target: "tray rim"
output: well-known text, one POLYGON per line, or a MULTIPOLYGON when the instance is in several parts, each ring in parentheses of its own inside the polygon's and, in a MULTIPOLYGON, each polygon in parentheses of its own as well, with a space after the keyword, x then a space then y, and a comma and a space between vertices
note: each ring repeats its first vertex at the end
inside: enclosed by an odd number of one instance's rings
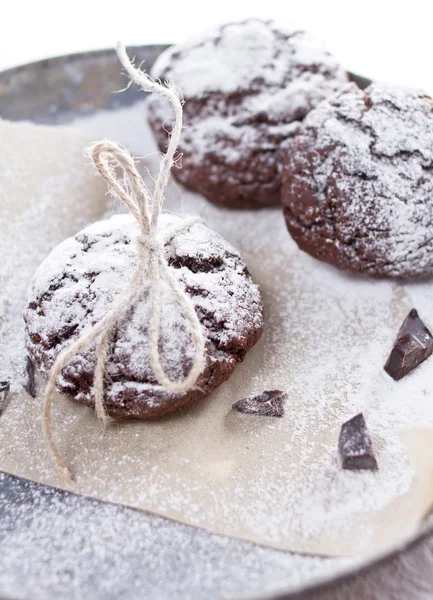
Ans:
MULTIPOLYGON (((65 62, 73 62, 81 60, 87 60, 88 58, 109 57, 114 56, 115 50, 110 48, 102 48, 86 51, 82 51, 74 53, 64 54, 54 56, 40 59, 26 63, 21 64, 5 69, 0 69, 0 77, 6 77, 15 75, 21 72, 27 72, 30 68, 41 67, 46 67, 48 68, 54 64, 65 62)), ((155 49, 161 52, 172 45, 168 43, 159 43, 157 44, 135 45, 129 45, 125 47, 129 54, 145 49, 155 49)))

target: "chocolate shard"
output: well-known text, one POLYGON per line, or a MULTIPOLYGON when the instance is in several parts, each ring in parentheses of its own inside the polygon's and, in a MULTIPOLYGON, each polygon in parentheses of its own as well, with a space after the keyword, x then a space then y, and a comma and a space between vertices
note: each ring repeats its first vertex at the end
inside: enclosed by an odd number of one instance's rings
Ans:
POLYGON ((36 396, 35 368, 32 361, 28 355, 26 358, 26 374, 27 378, 24 384, 24 388, 31 397, 35 398, 36 396))
POLYGON ((343 469, 358 470, 378 470, 377 462, 373 452, 373 445, 367 429, 366 423, 362 413, 360 413, 342 425, 338 445, 339 452, 343 469))
POLYGON ((254 414, 264 416, 279 417, 283 417, 284 413, 284 403, 287 395, 284 391, 278 390, 270 390, 254 396, 250 396, 243 399, 239 400, 233 404, 232 408, 242 413, 249 414, 254 414))
POLYGON ((0 416, 6 407, 8 403, 9 397, 10 385, 9 381, 0 381, 0 416))
POLYGON ((388 359, 384 367, 385 371, 395 380, 399 380, 409 373, 432 354, 433 350, 433 337, 431 333, 420 318, 416 310, 412 309, 406 318, 400 330, 388 359))

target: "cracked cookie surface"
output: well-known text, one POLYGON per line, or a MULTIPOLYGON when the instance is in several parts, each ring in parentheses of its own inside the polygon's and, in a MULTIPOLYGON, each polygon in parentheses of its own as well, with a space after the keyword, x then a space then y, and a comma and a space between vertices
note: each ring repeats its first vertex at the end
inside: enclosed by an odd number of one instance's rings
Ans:
POLYGON ((352 83, 330 99, 322 103, 307 116, 299 132, 284 148, 282 202, 288 229, 300 248, 317 258, 341 268, 374 275, 401 278, 423 277, 433 274, 433 100, 423 92, 376 82, 363 91, 352 83))
MULTIPOLYGON (((278 152, 281 143, 296 132, 305 115, 322 100, 347 82, 347 75, 335 58, 326 51, 321 42, 303 31, 292 28, 282 28, 270 21, 251 20, 219 26, 165 51, 157 60, 152 70, 152 77, 172 81, 184 96, 184 122, 185 128, 179 149, 182 154, 182 169, 174 169, 173 174, 185 186, 200 193, 214 203, 233 208, 259 208, 280 203, 281 173, 278 152)), ((149 119, 160 149, 164 151, 167 145, 167 129, 172 119, 172 112, 167 102, 155 96, 149 99, 149 119)))
MULTIPOLYGON (((191 297, 206 337, 205 365, 194 389, 185 394, 170 394, 157 385, 149 360, 147 341, 149 306, 145 296, 122 324, 118 326, 112 337, 105 384, 107 410, 113 416, 124 418, 157 418, 186 404, 203 399, 228 378, 236 366, 260 337, 263 324, 263 309, 259 288, 252 280, 244 261, 236 249, 215 232, 199 221, 173 236, 170 232, 182 218, 164 214, 160 220, 161 235, 165 241, 166 258, 191 297)), ((136 237, 139 228, 131 215, 118 215, 106 220, 97 222, 57 246, 40 266, 34 277, 24 317, 29 354, 42 375, 47 378, 58 354, 76 340, 83 331, 101 319, 129 281, 137 261, 136 237)), ((186 375, 191 365, 193 352, 184 319, 170 294, 162 290, 160 299, 163 304, 160 341, 162 363, 171 379, 177 379, 186 375)), ((75 356, 62 372, 57 384, 58 390, 73 397, 76 401, 90 406, 94 405, 92 384, 96 361, 95 345, 75 356)))

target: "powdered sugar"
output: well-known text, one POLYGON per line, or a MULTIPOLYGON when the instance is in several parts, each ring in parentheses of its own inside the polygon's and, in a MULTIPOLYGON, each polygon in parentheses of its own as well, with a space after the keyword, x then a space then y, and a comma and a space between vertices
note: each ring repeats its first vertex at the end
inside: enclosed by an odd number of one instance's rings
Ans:
POLYGON ((132 600, 152 599, 165 600, 209 600, 272 592, 321 577, 348 566, 353 561, 299 556, 275 551, 244 542, 227 539, 143 513, 52 490, 48 492, 36 484, 13 481, 8 477, 0 475, 0 537, 2 545, 0 556, 0 589, 2 594, 16 598, 44 599, 58 597, 69 599, 117 600, 122 597, 132 600))

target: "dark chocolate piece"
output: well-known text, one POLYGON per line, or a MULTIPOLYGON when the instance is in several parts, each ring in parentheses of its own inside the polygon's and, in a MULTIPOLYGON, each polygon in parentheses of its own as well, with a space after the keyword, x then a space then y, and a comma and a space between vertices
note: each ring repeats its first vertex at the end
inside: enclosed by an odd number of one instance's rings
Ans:
POLYGON ((249 414, 255 414, 263 416, 280 417, 284 416, 284 402, 287 396, 286 392, 279 390, 272 390, 270 391, 265 391, 261 394, 254 396, 242 399, 234 403, 232 408, 242 413, 249 414))
POLYGON ((36 398, 35 368, 31 359, 28 355, 26 358, 26 371, 27 379, 24 384, 24 388, 31 397, 36 398))
POLYGON ((412 309, 406 318, 399 332, 393 348, 384 367, 385 371, 395 380, 399 380, 409 373, 432 354, 433 350, 433 337, 431 333, 419 317, 416 310, 412 309))
POLYGON ((8 403, 9 398, 10 385, 9 381, 0 381, 0 415, 6 407, 8 403))
POLYGON ((342 425, 339 440, 338 447, 343 469, 358 470, 378 470, 377 462, 373 452, 373 445, 367 429, 366 423, 362 413, 360 413, 342 425))

